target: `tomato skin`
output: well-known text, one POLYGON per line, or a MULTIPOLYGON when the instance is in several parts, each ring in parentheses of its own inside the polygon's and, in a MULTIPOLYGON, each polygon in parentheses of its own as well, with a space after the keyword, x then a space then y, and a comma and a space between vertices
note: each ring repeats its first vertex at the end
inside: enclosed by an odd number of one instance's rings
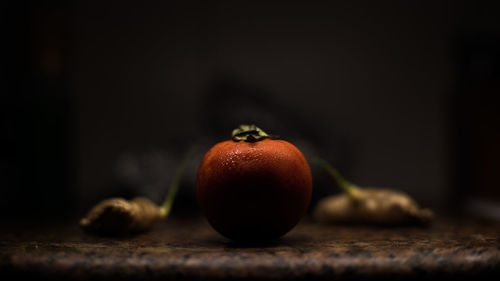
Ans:
POLYGON ((224 236, 236 241, 247 240, 272 240, 280 237, 292 229, 304 215, 307 210, 310 201, 312 190, 312 177, 310 168, 302 153, 292 144, 283 140, 264 139, 256 142, 235 141, 231 140, 221 142, 212 147, 205 155, 199 167, 196 182, 197 198, 200 206, 208 221, 214 229, 224 236))

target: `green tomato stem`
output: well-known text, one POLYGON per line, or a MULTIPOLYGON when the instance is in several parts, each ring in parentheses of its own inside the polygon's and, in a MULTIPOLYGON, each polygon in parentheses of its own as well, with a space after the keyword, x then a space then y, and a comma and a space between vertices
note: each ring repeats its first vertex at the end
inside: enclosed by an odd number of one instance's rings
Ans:
POLYGON ((161 207, 160 213, 162 218, 164 218, 168 216, 171 210, 176 196, 178 192, 181 180, 190 158, 193 153, 194 149, 190 148, 177 168, 174 173, 172 180, 170 184, 169 190, 161 207))
POLYGON ((357 196, 356 195, 358 191, 358 187, 344 179, 344 177, 330 164, 326 161, 320 158, 313 158, 312 161, 327 171, 329 174, 346 193, 353 198, 357 196))
POLYGON ((279 136, 273 135, 268 134, 258 127, 252 124, 253 125, 246 125, 245 124, 241 125, 232 131, 232 140, 236 142, 242 141, 249 142, 256 142, 267 138, 270 139, 279 139, 279 136))

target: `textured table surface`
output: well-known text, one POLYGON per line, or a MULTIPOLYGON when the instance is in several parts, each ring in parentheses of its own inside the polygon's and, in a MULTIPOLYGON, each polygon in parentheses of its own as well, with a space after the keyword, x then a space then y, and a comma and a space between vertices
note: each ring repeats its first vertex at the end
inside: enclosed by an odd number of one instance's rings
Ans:
POLYGON ((229 279, 315 279, 400 278, 426 277, 430 278, 487 276, 495 278, 500 276, 500 224, 471 222, 437 222, 427 228, 408 227, 386 228, 363 226, 334 226, 322 225, 307 221, 303 222, 283 238, 267 245, 243 245, 234 243, 218 235, 202 220, 179 220, 170 219, 155 226, 150 232, 131 237, 115 238, 106 238, 91 236, 81 231, 75 222, 46 224, 42 226, 26 225, 2 226, 0 233, 0 278, 21 276, 54 279, 142 279, 146 278, 168 280, 229 279))

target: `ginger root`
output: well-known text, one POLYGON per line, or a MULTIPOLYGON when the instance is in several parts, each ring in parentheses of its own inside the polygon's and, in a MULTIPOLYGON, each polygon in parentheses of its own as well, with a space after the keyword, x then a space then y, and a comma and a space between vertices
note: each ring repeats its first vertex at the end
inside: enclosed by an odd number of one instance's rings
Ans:
POLYGON ((129 201, 122 198, 112 198, 104 200, 99 203, 90 210, 86 217, 80 220, 80 224, 83 229, 89 232, 102 235, 119 235, 129 233, 136 233, 146 231, 156 222, 166 217, 166 213, 163 208, 158 206, 147 198, 143 197, 136 197, 129 201))
POLYGON ((433 212, 429 209, 421 209, 413 199, 406 194, 402 192, 390 189, 376 188, 361 188, 345 180, 330 164, 323 160, 315 159, 314 162, 323 167, 337 182, 345 192, 339 195, 331 196, 321 199, 316 206, 313 212, 313 216, 317 221, 331 223, 362 223, 382 225, 428 224, 433 220, 434 216, 433 212))
POLYGON ((158 206, 146 197, 136 197, 129 201, 122 198, 112 198, 104 200, 97 204, 88 212, 87 216, 80 220, 80 225, 84 230, 97 235, 111 235, 116 236, 143 232, 148 230, 158 221, 167 217, 171 211, 176 195, 178 191, 182 176, 190 158, 194 151, 193 146, 186 154, 183 160, 177 168, 170 185, 169 191, 162 205, 158 206))

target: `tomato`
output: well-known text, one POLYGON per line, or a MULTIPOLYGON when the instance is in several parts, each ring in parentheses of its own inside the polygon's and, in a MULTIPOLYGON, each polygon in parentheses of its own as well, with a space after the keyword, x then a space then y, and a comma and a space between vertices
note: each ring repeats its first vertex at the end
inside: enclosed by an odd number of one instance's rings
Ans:
POLYGON ((296 225, 306 212, 310 201, 312 190, 312 175, 308 163, 299 149, 287 141, 276 139, 256 127, 242 125, 239 130, 233 131, 233 139, 221 142, 212 147, 205 155, 198 170, 196 184, 197 198, 200 206, 209 223, 217 232, 230 239, 239 241, 266 240, 272 240, 280 237, 288 232, 296 225))

